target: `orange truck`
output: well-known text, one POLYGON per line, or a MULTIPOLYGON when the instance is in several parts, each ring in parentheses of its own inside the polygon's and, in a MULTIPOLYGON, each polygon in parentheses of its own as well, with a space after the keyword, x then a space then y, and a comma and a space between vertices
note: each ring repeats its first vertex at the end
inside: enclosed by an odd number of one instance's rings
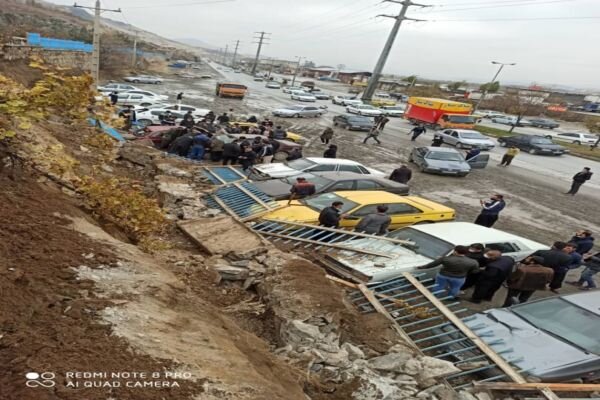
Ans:
POLYGON ((247 92, 247 87, 244 85, 236 83, 224 82, 219 82, 216 86, 216 95, 219 97, 231 97, 236 98, 243 99, 247 92))
POLYGON ((473 129, 480 117, 471 114, 473 108, 471 104, 435 98, 414 97, 410 97, 403 117, 414 124, 423 124, 438 129, 454 128, 457 129, 473 129))

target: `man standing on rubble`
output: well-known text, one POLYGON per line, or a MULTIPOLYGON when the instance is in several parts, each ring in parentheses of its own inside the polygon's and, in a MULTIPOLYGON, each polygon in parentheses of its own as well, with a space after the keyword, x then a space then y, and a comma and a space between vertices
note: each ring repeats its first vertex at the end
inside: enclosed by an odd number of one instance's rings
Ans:
POLYGON ((442 267, 436 276, 435 281, 436 285, 434 289, 437 296, 441 296, 441 292, 448 290, 448 295, 456 299, 463 285, 468 274, 479 272, 479 265, 477 261, 468 257, 468 247, 459 245, 455 247, 452 255, 441 257, 425 265, 419 267, 416 269, 429 269, 442 264, 442 267))
POLYGON ((387 215, 388 207, 385 205, 377 205, 377 212, 368 215, 362 218, 355 228, 355 231, 375 235, 385 235, 388 231, 389 226, 391 223, 391 217, 387 215))

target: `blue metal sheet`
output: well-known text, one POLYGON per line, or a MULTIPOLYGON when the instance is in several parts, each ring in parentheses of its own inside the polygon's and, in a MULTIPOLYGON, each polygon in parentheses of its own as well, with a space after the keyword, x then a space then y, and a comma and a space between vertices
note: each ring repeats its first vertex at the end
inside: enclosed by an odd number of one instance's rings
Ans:
POLYGON ((103 131, 115 139, 124 142, 125 140, 122 135, 115 130, 115 129, 108 125, 107 125, 100 121, 90 117, 88 120, 89 124, 93 126, 99 125, 103 131))

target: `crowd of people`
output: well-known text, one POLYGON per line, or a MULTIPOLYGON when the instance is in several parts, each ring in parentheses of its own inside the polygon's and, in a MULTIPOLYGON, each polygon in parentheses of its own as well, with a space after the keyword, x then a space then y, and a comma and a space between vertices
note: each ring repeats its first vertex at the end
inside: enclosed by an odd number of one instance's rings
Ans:
POLYGON ((539 250, 526 257, 520 262, 496 249, 486 248, 480 243, 474 243, 468 246, 456 246, 452 254, 435 260, 417 268, 425 270, 441 266, 435 280, 434 294, 443 297, 457 298, 468 289, 474 288, 468 301, 475 303, 493 300, 495 294, 504 285, 508 289, 503 304, 503 308, 528 301, 535 292, 548 289, 558 294, 568 272, 577 268, 584 267, 578 280, 566 282, 585 290, 596 288, 593 276, 600 271, 600 253, 592 254, 594 239, 591 232, 587 230, 579 230, 568 242, 556 241, 549 250, 539 250))

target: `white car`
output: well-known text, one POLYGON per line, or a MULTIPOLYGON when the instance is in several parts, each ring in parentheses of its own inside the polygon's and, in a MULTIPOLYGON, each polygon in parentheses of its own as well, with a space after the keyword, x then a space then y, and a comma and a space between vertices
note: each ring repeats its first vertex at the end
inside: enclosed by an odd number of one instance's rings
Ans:
POLYGON ((385 177, 387 175, 380 171, 366 167, 354 160, 325 158, 309 157, 281 163, 262 164, 252 167, 249 178, 258 180, 277 179, 297 175, 302 172, 324 172, 329 171, 333 172, 338 171, 353 172, 361 174, 371 174, 375 176, 385 177))
POLYGON ((160 100, 153 97, 147 96, 141 94, 125 92, 120 92, 122 93, 118 93, 118 97, 117 104, 120 105, 139 105, 144 107, 149 106, 158 102, 160 102, 160 100))
POLYGON ((144 126, 161 124, 160 116, 165 114, 168 110, 176 117, 176 123, 179 123, 183 118, 187 111, 192 111, 192 115, 195 120, 201 119, 211 110, 204 109, 200 109, 189 106, 183 106, 187 109, 179 108, 174 110, 172 106, 163 107, 157 108, 147 108, 142 111, 138 111, 136 114, 138 123, 144 126))
POLYGON ((282 88, 283 93, 291 94, 293 90, 294 91, 303 91, 303 88, 299 86, 286 86, 282 88))
POLYGON ((276 89, 280 89, 281 87, 281 86, 278 82, 270 81, 264 86, 267 88, 276 89))
POLYGON ((293 117, 297 118, 304 117, 318 117, 327 111, 316 106, 294 105, 289 105, 291 106, 286 106, 273 110, 272 115, 280 117, 293 117))
POLYGON ((344 96, 334 96, 332 99, 332 103, 334 104, 346 106, 351 105, 358 105, 363 104, 361 100, 354 97, 344 96))
POLYGON ((139 90, 138 88, 132 85, 120 83, 110 83, 105 85, 97 87, 97 90, 102 93, 106 93, 117 92, 117 93, 134 90, 139 90))
POLYGON ((405 107, 401 106, 382 106, 378 108, 382 111, 384 115, 392 117, 401 117, 403 116, 405 111, 405 107))
POLYGON ((503 115, 501 116, 496 116, 491 118, 492 122, 502 124, 514 126, 519 126, 523 127, 532 125, 530 122, 523 118, 517 123, 518 117, 514 116, 507 116, 503 115))
POLYGON ((505 115, 496 111, 488 110, 479 110, 474 113, 474 114, 482 117, 487 119, 504 117, 505 115))
POLYGON ((138 83, 157 84, 161 84, 163 83, 163 79, 159 77, 146 75, 141 75, 137 76, 129 76, 124 78, 125 81, 129 82, 138 83))
MULTIPOLYGON (((416 225, 396 230, 387 235, 391 238, 413 242, 416 246, 410 247, 392 243, 384 244, 377 240, 369 239, 350 240, 346 242, 337 242, 343 245, 363 249, 370 249, 383 253, 389 254, 391 258, 377 257, 369 260, 357 261, 354 257, 339 253, 335 256, 326 256, 325 261, 327 266, 339 274, 349 279, 361 282, 383 281, 401 276, 405 272, 414 272, 418 266, 422 266, 437 258, 451 254, 456 245, 469 245, 473 243, 480 243, 490 249, 499 250, 504 254, 520 260, 538 250, 548 250, 549 246, 506 232, 496 229, 483 227, 469 222, 442 222, 430 224, 416 225)), ((429 270, 418 271, 433 277, 439 268, 433 268, 429 270)))
POLYGON ((460 149, 465 149, 478 148, 482 150, 492 150, 495 146, 495 142, 486 136, 483 135, 479 132, 474 130, 460 129, 447 129, 436 133, 441 137, 443 142, 454 146, 460 149))
POLYGON ((152 98, 156 101, 155 102, 168 100, 168 95, 162 95, 154 93, 154 92, 136 89, 137 90, 132 90, 124 92, 124 93, 131 94, 140 94, 147 97, 152 98))
POLYGON ((598 140, 598 136, 590 133, 574 132, 549 132, 545 134, 547 138, 579 145, 591 145, 595 144, 598 140))
POLYGON ((367 116, 378 116, 384 114, 381 110, 370 105, 364 104, 361 104, 357 105, 348 105, 345 110, 349 113, 367 116))
POLYGON ((292 91, 291 94, 291 98, 292 100, 296 100, 304 102, 316 102, 316 97, 309 93, 302 91, 292 91))

